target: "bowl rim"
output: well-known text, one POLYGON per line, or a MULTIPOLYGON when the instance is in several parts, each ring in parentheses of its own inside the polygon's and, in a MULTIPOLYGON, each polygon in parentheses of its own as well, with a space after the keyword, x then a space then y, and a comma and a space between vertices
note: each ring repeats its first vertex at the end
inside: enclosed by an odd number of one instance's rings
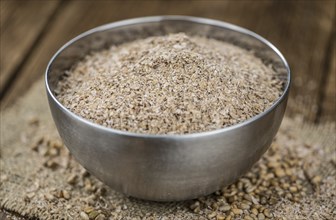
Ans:
POLYGON ((291 82, 291 72, 288 63, 282 54, 274 45, 264 38, 254 32, 242 27, 222 21, 207 18, 179 15, 164 15, 162 16, 152 16, 133 18, 110 23, 99 26, 84 32, 78 35, 63 45, 51 58, 47 66, 45 74, 45 83, 47 94, 57 106, 60 109, 86 125, 102 130, 123 136, 140 138, 181 139, 200 137, 214 135, 227 132, 238 128, 246 126, 270 113, 283 101, 287 98, 291 82), (280 97, 269 107, 264 111, 248 119, 236 124, 218 129, 201 132, 182 134, 160 134, 140 133, 120 130, 103 126, 88 120, 74 113, 61 104, 53 94, 49 86, 48 76, 50 71, 51 66, 60 53, 72 44, 80 39, 100 31, 105 31, 109 29, 130 25, 155 22, 167 21, 168 20, 173 20, 178 21, 178 20, 210 25, 229 29, 253 37, 273 50, 281 60, 287 71, 287 82, 284 90, 280 97))

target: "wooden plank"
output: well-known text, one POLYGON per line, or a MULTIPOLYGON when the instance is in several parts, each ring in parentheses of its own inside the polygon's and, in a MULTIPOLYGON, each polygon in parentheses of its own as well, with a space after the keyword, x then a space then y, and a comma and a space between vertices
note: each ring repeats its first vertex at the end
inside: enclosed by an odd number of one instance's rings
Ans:
MULTIPOLYGON (((335 1, 301 1, 298 8, 289 6, 296 3, 291 2, 291 4, 279 6, 279 11, 286 11, 286 14, 291 14, 294 16, 283 16, 276 26, 281 29, 281 33, 277 36, 271 33, 274 43, 279 46, 280 50, 283 52, 289 63, 292 71, 293 81, 287 112, 290 115, 298 115, 309 121, 315 122, 317 121, 320 98, 319 92, 324 83, 327 72, 324 71, 325 59, 328 59, 327 49, 329 46, 330 35, 332 34, 333 20, 335 16, 335 1)), ((280 16, 275 13, 274 16, 280 16)))
POLYGON ((3 0, 5 1, 0 1, 0 26, 1 32, 2 32, 6 23, 10 20, 11 16, 16 8, 18 7, 18 3, 17 1, 13 1, 3 0))
POLYGON ((1 5, 3 6, 1 10, 4 20, 3 22, 2 20, 1 39, 0 73, 0 93, 3 93, 7 85, 15 73, 15 70, 24 59, 28 52, 34 44, 40 33, 48 21, 48 20, 53 13, 60 1, 4 1, 1 5))
POLYGON ((326 63, 327 67, 328 75, 325 85, 323 89, 323 99, 321 103, 320 110, 320 114, 318 120, 318 122, 327 122, 329 121, 336 122, 336 68, 336 63, 335 42, 335 25, 333 35, 331 38, 330 54, 330 58, 328 62, 326 63))
MULTIPOLYGON (((88 29, 101 24, 131 17, 165 14, 179 14, 200 16, 218 19, 236 24, 252 30, 267 38, 281 50, 291 65, 293 79, 288 114, 300 114, 312 121, 316 120, 317 106, 319 98, 318 92, 324 77, 323 64, 326 56, 325 52, 328 45, 328 41, 332 28, 332 21, 335 15, 335 1, 325 1, 258 1, 252 4, 245 4, 250 1, 126 1, 101 1, 97 2, 85 1, 77 1, 71 2, 60 13, 43 40, 35 49, 21 72, 20 76, 3 100, 4 105, 7 106, 26 90, 28 86, 44 73, 47 62, 55 51, 65 42, 76 35, 88 29)), ((324 99, 329 102, 328 98, 324 99)))

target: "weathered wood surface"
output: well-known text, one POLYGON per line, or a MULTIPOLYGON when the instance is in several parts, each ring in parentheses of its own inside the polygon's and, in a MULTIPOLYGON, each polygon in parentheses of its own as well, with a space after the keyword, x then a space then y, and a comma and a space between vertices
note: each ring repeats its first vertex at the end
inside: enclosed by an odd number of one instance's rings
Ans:
POLYGON ((3 94, 8 86, 19 70, 20 65, 23 63, 29 54, 29 51, 33 49, 34 45, 37 44, 43 30, 49 19, 53 14, 59 2, 55 1, 1 1, 1 49, 0 70, 1 74, 0 79, 0 93, 3 94))
POLYGON ((1 4, 1 11, 2 17, 10 17, 9 21, 1 19, 1 27, 5 26, 1 31, 1 65, 1 79, 13 78, 9 85, 7 80, 2 80, 1 88, 8 86, 1 100, 2 108, 7 107, 26 91, 37 78, 41 77, 50 58, 58 48, 73 37, 86 30, 105 23, 133 17, 163 14, 181 14, 213 18, 233 23, 250 29, 265 37, 277 46, 283 53, 291 66, 293 79, 288 110, 288 115, 300 114, 306 119, 317 122, 335 119, 335 81, 334 46, 335 34, 333 30, 335 17, 335 1, 331 0, 311 1, 256 1, 252 3, 248 1, 143 1, 68 1, 57 2, 51 0, 40 2, 28 1, 24 4, 20 1, 20 8, 13 8, 12 4, 5 0, 1 4), (13 31, 22 39, 26 39, 24 44, 16 42, 14 36, 11 42, 13 31), (20 17, 14 16, 11 11, 21 10, 20 17), (15 47, 3 46, 3 42, 15 47), (14 22, 13 20, 24 20, 25 22, 14 22), (29 29, 29 38, 26 31, 20 31, 29 29), (31 18, 33 11, 35 15, 31 18), (13 62, 16 66, 11 66, 13 62))
POLYGON ((320 112, 318 112, 319 116, 318 120, 316 122, 320 122, 331 121, 335 122, 336 120, 336 63, 335 42, 335 28, 336 24, 335 23, 335 18, 334 21, 333 28, 333 33, 331 36, 331 42, 333 44, 329 47, 330 53, 330 59, 325 60, 326 64, 325 63, 326 72, 328 73, 328 77, 326 79, 325 86, 321 88, 321 91, 323 91, 322 97, 320 101, 320 112))

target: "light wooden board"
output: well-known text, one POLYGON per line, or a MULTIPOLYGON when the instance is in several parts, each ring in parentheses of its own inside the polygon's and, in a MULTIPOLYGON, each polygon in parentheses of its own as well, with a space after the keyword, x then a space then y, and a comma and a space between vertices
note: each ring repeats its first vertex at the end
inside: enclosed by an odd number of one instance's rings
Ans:
POLYGON ((13 1, 0 1, 0 25, 1 33, 4 30, 5 24, 9 21, 11 16, 13 13, 13 12, 17 7, 17 2, 13 1))
POLYGON ((5 92, 6 86, 15 75, 17 70, 26 57, 29 56, 29 52, 36 42, 42 31, 55 10, 59 3, 58 1, 5 1, 1 3, 1 11, 3 15, 1 18, 1 46, 0 69, 1 74, 0 77, 0 93, 5 92))
MULTIPOLYGON (((332 44, 330 47, 330 61, 325 64, 329 66, 327 66, 326 71, 328 71, 328 76, 327 76, 325 85, 323 87, 323 94, 321 102, 320 100, 321 105, 320 108, 319 117, 317 123, 329 121, 331 121, 335 122, 336 120, 336 62, 335 41, 335 24, 334 26, 334 31, 332 37, 332 44)), ((334 22, 335 23, 335 19, 334 22)))

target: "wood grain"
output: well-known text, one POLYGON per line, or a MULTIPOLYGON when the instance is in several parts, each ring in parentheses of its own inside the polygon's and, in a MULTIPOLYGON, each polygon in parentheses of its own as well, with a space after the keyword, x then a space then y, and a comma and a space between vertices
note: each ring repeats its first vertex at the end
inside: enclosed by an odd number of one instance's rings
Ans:
POLYGON ((13 14, 13 12, 18 6, 17 2, 13 1, 0 1, 0 26, 1 32, 3 31, 6 25, 10 19, 13 14))
MULTIPOLYGON (((327 76, 325 85, 322 86, 323 92, 322 96, 322 100, 320 100, 319 109, 318 114, 319 112, 319 117, 316 122, 318 123, 332 121, 332 122, 336 122, 336 64, 335 41, 335 25, 332 26, 334 27, 333 32, 333 33, 331 37, 331 44, 329 49, 330 51, 330 59, 326 61, 326 68, 327 76)), ((334 20, 334 24, 335 24, 335 18, 334 20)))
POLYGON ((331 58, 326 53, 332 31, 332 22, 335 15, 335 1, 257 1, 252 4, 248 1, 241 0, 239 1, 118 1, 78 1, 68 2, 50 24, 43 39, 34 48, 18 76, 2 101, 3 106, 8 106, 19 96, 39 77, 43 74, 48 61, 54 52, 63 44, 81 32, 102 24, 127 18, 163 14, 180 14, 207 17, 222 20, 242 26, 252 30, 265 37, 277 46, 287 59, 292 69, 293 83, 291 91, 288 112, 292 115, 299 114, 310 121, 316 121, 318 117, 319 105, 323 106, 320 114, 334 114, 333 108, 331 108, 333 100, 332 96, 335 92, 335 88, 329 84, 322 102, 319 88, 324 87, 325 77, 333 78, 333 74, 325 75, 325 60, 331 58))
POLYGON ((56 8, 59 2, 57 1, 5 1, 1 3, 1 44, 0 69, 1 74, 0 77, 0 93, 2 94, 10 80, 15 74, 15 70, 26 57, 29 51, 42 31, 48 20, 56 8))
MULTIPOLYGON (((298 7, 291 9, 294 16, 287 17, 288 25, 282 24, 279 26, 287 28, 283 28, 284 33, 280 36, 285 39, 283 43, 286 47, 283 51, 292 69, 293 82, 291 92, 291 98, 288 105, 288 113, 303 116, 304 119, 317 122, 320 99, 320 88, 324 86, 326 74, 325 69, 326 61, 324 60, 329 59, 328 48, 330 45, 330 37, 332 33, 333 24, 333 19, 335 16, 335 2, 331 1, 311 2, 305 1, 298 7)), ((280 37, 274 41, 281 41, 280 37)))

